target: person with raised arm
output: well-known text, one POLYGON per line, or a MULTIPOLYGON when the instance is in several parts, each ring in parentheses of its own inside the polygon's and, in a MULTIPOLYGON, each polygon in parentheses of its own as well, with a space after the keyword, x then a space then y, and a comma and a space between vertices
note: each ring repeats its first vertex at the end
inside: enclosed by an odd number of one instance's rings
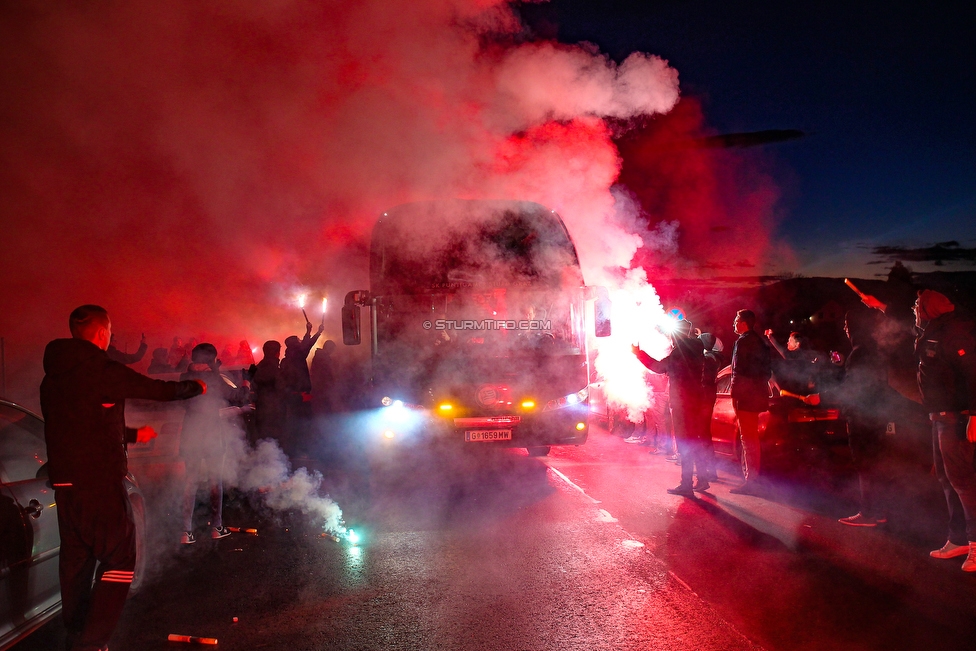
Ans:
MULTIPOLYGON (((976 453, 976 340, 973 320, 962 315, 948 297, 937 291, 921 290, 913 306, 916 330, 915 357, 918 364, 916 377, 923 404, 932 423, 933 457, 936 474, 945 494, 949 517, 947 542, 941 548, 930 552, 932 558, 945 559, 966 556, 962 570, 976 573, 976 471, 973 464, 976 453)), ((850 281, 846 281, 866 306, 886 312, 888 306, 877 298, 857 290, 850 281)))
POLYGON ((46 347, 43 360, 45 375, 40 387, 40 399, 45 425, 49 477, 54 490, 60 536, 59 572, 61 588, 62 614, 67 636, 66 648, 72 651, 103 651, 117 625, 133 579, 136 560, 135 529, 124 481, 128 471, 125 445, 132 442, 148 442, 157 435, 150 426, 135 430, 125 426, 124 407, 126 398, 170 401, 191 398, 206 392, 206 383, 194 380, 170 382, 149 378, 110 358, 106 352, 111 342, 111 322, 106 309, 96 305, 83 305, 72 312, 68 320, 72 338, 52 340, 46 347))

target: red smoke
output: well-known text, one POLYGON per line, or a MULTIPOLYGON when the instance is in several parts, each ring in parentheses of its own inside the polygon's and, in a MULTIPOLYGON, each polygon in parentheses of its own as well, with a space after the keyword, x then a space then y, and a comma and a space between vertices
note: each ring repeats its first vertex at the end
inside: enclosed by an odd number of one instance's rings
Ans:
MULTIPOLYGON (((338 339, 338 306, 346 290, 365 288, 369 231, 382 210, 406 201, 436 198, 513 198, 537 201, 561 212, 577 244, 588 283, 609 283, 614 267, 627 266, 639 246, 632 206, 611 191, 622 162, 603 117, 625 121, 670 110, 677 99, 677 72, 655 56, 635 53, 618 65, 588 48, 546 42, 517 44, 520 25, 505 3, 485 0, 398 0, 208 4, 143 0, 119 5, 4 3, 0 8, 0 211, 4 226, 0 271, 0 334, 6 341, 8 396, 35 405, 44 343, 67 334, 67 314, 80 303, 98 303, 109 309, 120 344, 132 351, 145 330, 151 348, 168 344, 174 335, 223 344, 246 338, 254 345, 300 331, 304 322, 292 299, 300 291, 331 297, 325 336, 338 339)), ((681 245, 696 262, 712 262, 697 230, 735 220, 735 239, 758 259, 762 242, 744 232, 766 224, 747 213, 751 202, 767 208, 758 191, 712 215, 733 175, 714 173, 711 193, 692 208, 694 166, 643 153, 642 140, 625 146, 625 179, 655 220, 687 219, 694 229, 681 228, 681 245)), ((644 136, 665 138, 651 127, 644 136)))
MULTIPOLYGON (((686 95, 668 114, 651 119, 646 127, 623 136, 618 143, 623 162, 619 182, 635 194, 651 227, 675 221, 679 224, 676 243, 653 238, 638 255, 638 263, 647 268, 652 278, 661 275, 684 277, 699 275, 753 276, 765 274, 768 264, 778 258, 781 265, 791 254, 774 242, 775 208, 779 193, 766 170, 769 162, 761 149, 737 150, 718 147, 705 138, 716 135, 706 128, 700 102, 686 95)), ((658 233, 669 232, 659 227, 658 233)))

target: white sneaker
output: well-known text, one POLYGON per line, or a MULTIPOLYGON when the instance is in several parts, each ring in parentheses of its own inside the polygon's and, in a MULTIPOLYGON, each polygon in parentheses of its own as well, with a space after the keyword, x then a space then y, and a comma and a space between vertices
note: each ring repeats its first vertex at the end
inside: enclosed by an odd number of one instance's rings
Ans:
POLYGON ((976 542, 970 541, 968 547, 968 555, 966 559, 963 563, 961 569, 966 572, 976 572, 976 542))
POLYGON ((942 548, 930 552, 931 557, 939 559, 948 559, 964 555, 970 553, 970 545, 956 545, 948 540, 942 548))
POLYGON ((632 444, 644 444, 644 437, 635 435, 623 440, 625 443, 632 444))

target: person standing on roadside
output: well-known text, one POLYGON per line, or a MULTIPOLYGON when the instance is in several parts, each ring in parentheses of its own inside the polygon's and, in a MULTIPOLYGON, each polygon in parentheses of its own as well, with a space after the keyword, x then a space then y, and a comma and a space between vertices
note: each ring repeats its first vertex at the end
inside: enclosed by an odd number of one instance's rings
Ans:
POLYGON ((757 494, 760 490, 761 449, 758 426, 759 414, 769 409, 769 390, 768 383, 771 376, 771 358, 769 349, 755 330, 756 316, 751 310, 743 309, 738 311, 733 323, 734 330, 739 336, 733 348, 731 367, 731 396, 741 438, 744 470, 744 484, 729 491, 734 494, 757 494))
POLYGON ((887 366, 876 342, 876 321, 864 307, 847 312, 844 329, 853 348, 845 360, 843 380, 820 393, 814 393, 801 398, 804 403, 816 406, 823 401, 839 406, 848 424, 848 439, 851 457, 858 475, 860 494, 860 508, 858 514, 842 518, 838 522, 849 526, 874 527, 887 522, 883 501, 884 493, 882 487, 884 479, 879 471, 879 463, 884 450, 884 441, 888 418, 881 412, 888 386, 887 366))
POLYGON ((810 348, 809 340, 798 332, 794 331, 790 333, 785 347, 776 340, 773 330, 767 329, 764 334, 768 343, 779 355, 773 355, 772 367, 776 385, 793 393, 806 394, 817 391, 816 381, 827 361, 827 356, 810 348))
POLYGON ((263 359, 249 370, 252 388, 255 398, 255 414, 257 434, 259 438, 275 439, 280 444, 283 437, 285 412, 283 397, 283 386, 281 378, 280 361, 281 343, 270 339, 263 344, 263 359))
POLYGON ((111 339, 111 322, 105 308, 86 304, 74 310, 69 317, 70 339, 56 339, 47 345, 44 355, 45 376, 40 387, 41 409, 44 417, 50 482, 54 488, 60 537, 59 568, 63 619, 67 633, 66 648, 70 651, 104 651, 119 619, 132 581, 136 560, 135 530, 124 481, 127 472, 126 443, 147 442, 157 435, 150 426, 134 430, 124 426, 124 403, 127 398, 169 401, 190 398, 206 392, 206 384, 197 381, 169 382, 151 379, 109 358, 107 352, 111 339))
POLYGON ((704 348, 702 342, 691 334, 692 324, 684 319, 676 323, 672 336, 672 350, 663 360, 656 360, 634 344, 632 351, 641 363, 653 372, 667 374, 669 382, 670 404, 675 437, 681 464, 681 482, 676 488, 666 489, 668 493, 690 497, 697 491, 705 491, 710 488, 707 472, 701 458, 702 433, 701 428, 701 415, 703 400, 702 374, 704 362, 704 348), (697 467, 698 482, 693 485, 693 476, 697 467))
POLYGON ((221 364, 217 357, 217 348, 211 343, 201 343, 191 350, 191 362, 186 372, 181 375, 180 380, 200 380, 212 388, 208 393, 187 401, 180 441, 180 454, 184 461, 185 477, 181 544, 192 544, 196 542, 193 526, 193 514, 195 509, 197 489, 202 480, 207 480, 210 491, 210 507, 209 534, 212 539, 221 539, 231 534, 222 522, 223 472, 224 460, 231 427, 221 416, 221 410, 232 405, 239 406, 246 402, 250 389, 245 379, 240 387, 232 387, 221 378, 219 370, 221 364))
MULTIPOLYGON (((916 331, 915 356, 918 364, 917 379, 922 401, 932 423, 933 455, 936 473, 945 493, 949 515, 948 538, 944 546, 929 553, 932 558, 947 559, 967 555, 961 569, 968 572, 976 572, 976 471, 973 464, 976 453, 976 338, 973 321, 961 315, 948 297, 933 290, 919 291, 914 307, 916 331)), ((862 303, 885 312, 887 306, 874 296, 861 294, 862 303)))
POLYGON ((702 443, 701 456, 706 472, 706 481, 714 481, 718 480, 714 449, 711 433, 711 423, 717 392, 717 374, 724 364, 724 359, 722 355, 722 343, 714 334, 705 332, 697 335, 704 348, 704 361, 702 377, 703 395, 703 403, 700 415, 702 419, 701 431, 702 435, 702 443))
POLYGON ((286 443, 284 451, 291 457, 307 452, 307 440, 312 417, 311 404, 311 395, 312 387, 308 362, 308 357, 318 338, 325 329, 320 325, 316 333, 312 335, 312 324, 307 321, 305 335, 301 340, 296 336, 288 336, 285 341, 285 353, 280 365, 280 374, 284 398, 285 414, 286 443))

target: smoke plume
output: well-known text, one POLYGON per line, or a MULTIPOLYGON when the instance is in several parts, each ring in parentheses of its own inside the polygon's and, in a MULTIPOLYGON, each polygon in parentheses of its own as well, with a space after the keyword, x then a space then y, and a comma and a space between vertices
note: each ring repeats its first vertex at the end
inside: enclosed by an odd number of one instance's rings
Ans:
MULTIPOLYGON (((604 117, 624 119, 668 111, 678 99, 677 73, 658 57, 637 52, 618 65, 589 46, 524 41, 518 20, 505 3, 480 0, 393 1, 357 3, 286 1, 212 6, 187 2, 75 5, 68 3, 13 3, 0 8, 0 83, 5 91, 0 102, 0 210, 5 224, 0 329, 6 341, 9 395, 34 405, 42 344, 66 333, 65 316, 80 303, 97 303, 109 308, 121 347, 133 350, 144 331, 151 349, 178 335, 217 342, 282 338, 303 325, 293 299, 301 291, 338 298, 347 290, 363 287, 368 229, 382 209, 407 201, 434 198, 514 198, 537 201, 561 213, 576 241, 588 283, 609 282, 616 267, 627 266, 642 241, 613 218, 621 208, 611 191, 621 163, 604 117)), ((336 338, 338 319, 328 316, 326 337, 336 338)))

